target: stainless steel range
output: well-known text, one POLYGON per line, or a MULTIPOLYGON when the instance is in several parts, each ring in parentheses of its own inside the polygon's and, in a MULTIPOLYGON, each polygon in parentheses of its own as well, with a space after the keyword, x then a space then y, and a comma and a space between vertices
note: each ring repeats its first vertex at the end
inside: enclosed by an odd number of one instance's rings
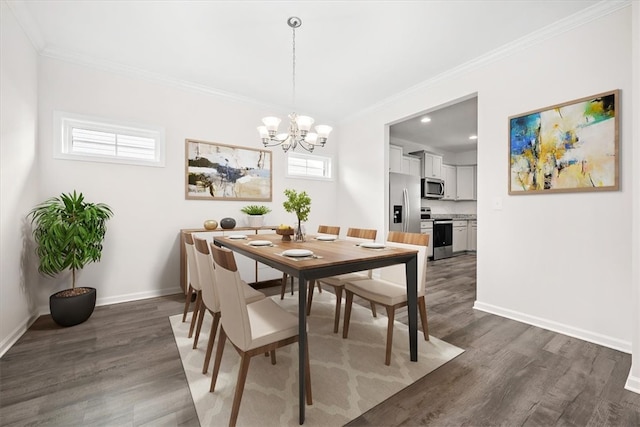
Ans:
POLYGON ((436 260, 451 257, 453 254, 453 248, 452 244, 453 236, 453 222, 452 218, 436 218, 433 222, 433 259, 436 260))

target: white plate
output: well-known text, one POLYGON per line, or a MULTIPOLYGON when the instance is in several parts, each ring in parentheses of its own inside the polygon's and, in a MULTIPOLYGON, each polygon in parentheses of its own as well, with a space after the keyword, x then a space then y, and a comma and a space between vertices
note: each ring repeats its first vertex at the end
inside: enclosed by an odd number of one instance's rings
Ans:
POLYGON ((228 236, 229 239, 246 239, 247 237, 246 235, 240 234, 233 234, 228 236))
POLYGON ((310 256, 314 254, 311 250, 301 249, 291 249, 283 251, 282 255, 286 256, 295 257, 301 257, 310 256))
POLYGON ((385 248, 385 244, 381 243, 371 242, 364 242, 366 243, 361 243, 360 246, 365 248, 378 249, 385 248))
POLYGON ((329 236, 317 236, 316 239, 320 241, 335 241, 337 237, 328 235, 329 236))
POLYGON ((254 246, 268 246, 272 245, 272 242, 267 240, 253 240, 255 241, 251 241, 247 244, 254 246))

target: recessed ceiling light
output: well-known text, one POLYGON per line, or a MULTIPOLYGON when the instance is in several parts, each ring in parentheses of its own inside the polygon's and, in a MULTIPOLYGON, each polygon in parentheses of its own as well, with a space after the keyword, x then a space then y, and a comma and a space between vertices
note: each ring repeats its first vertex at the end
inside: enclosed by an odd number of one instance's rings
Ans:
POLYGON ((420 121, 423 123, 427 123, 431 121, 431 118, 427 116, 423 117, 420 121))
POLYGON ((477 135, 473 135, 468 138, 471 140, 477 140, 478 138, 478 136, 477 135))

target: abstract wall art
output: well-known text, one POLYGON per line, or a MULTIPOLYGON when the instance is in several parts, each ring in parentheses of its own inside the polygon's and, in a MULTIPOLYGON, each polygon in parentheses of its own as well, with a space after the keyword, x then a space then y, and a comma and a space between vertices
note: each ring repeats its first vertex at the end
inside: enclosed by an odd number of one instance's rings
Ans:
POLYGON ((269 151, 202 141, 186 139, 186 179, 185 191, 186 199, 213 200, 261 201, 272 201, 272 153, 269 151))
POLYGON ((618 163, 619 129, 619 106, 620 90, 614 90, 515 116, 509 117, 509 195, 540 194, 558 192, 611 191, 619 189, 618 163))

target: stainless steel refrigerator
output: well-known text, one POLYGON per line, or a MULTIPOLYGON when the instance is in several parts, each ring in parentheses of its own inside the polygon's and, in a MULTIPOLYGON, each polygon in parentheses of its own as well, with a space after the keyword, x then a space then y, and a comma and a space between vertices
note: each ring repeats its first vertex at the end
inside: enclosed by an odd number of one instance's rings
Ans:
POLYGON ((418 176, 389 172, 389 231, 399 231, 416 233, 420 233, 420 225, 421 217, 420 213, 421 203, 421 180, 418 176))

